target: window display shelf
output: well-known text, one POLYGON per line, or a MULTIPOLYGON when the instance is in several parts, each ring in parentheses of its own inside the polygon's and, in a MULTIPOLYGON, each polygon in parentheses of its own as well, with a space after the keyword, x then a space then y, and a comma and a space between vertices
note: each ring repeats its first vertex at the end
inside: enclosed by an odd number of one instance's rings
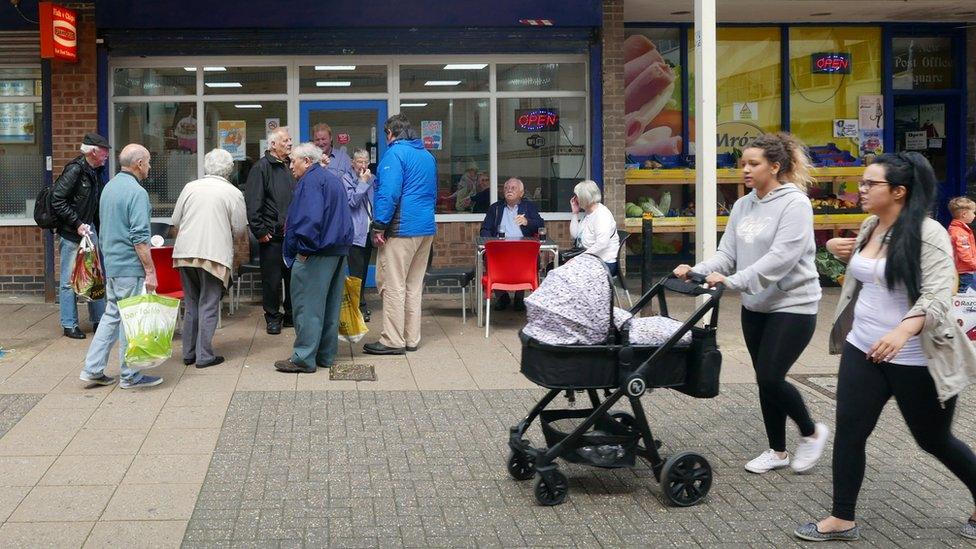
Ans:
MULTIPOLYGON (((868 214, 862 213, 848 213, 844 214, 814 214, 814 230, 842 230, 846 229, 857 230, 868 214)), ((695 233, 695 217, 681 216, 679 217, 653 217, 653 233, 695 233)), ((642 218, 626 218, 625 227, 628 232, 640 234, 642 230, 642 218)), ((728 221, 728 216, 719 216, 717 220, 718 230, 723 231, 728 221)))
MULTIPOLYGON (((630 169, 625 171, 625 180, 627 185, 663 185, 694 184, 696 180, 696 173, 694 169, 630 169)), ((859 166, 853 167, 844 167, 814 168, 813 175, 819 179, 830 179, 839 177, 850 178, 856 178, 862 175, 864 168, 859 166)), ((739 169, 717 169, 718 182, 724 184, 741 183, 741 174, 739 169)))

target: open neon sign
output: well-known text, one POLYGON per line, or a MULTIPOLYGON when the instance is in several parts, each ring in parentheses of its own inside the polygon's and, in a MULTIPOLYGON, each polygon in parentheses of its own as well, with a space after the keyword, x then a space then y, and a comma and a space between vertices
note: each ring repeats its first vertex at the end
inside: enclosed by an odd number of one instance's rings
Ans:
POLYGON ((549 132, 558 131, 559 127, 559 116, 558 109, 544 108, 537 108, 535 109, 517 109, 515 112, 515 126, 517 132, 549 132))
POLYGON ((851 54, 838 52, 822 52, 820 53, 815 53, 811 55, 812 65, 812 73, 817 74, 851 74, 851 54))

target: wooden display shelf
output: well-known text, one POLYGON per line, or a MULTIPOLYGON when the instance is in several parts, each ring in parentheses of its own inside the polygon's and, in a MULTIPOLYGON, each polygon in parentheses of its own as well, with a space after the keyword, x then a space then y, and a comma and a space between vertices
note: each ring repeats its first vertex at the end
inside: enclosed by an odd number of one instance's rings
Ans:
MULTIPOLYGON (((694 169, 682 168, 678 169, 629 169, 625 171, 625 181, 627 185, 673 185, 694 184, 696 180, 696 173, 694 169)), ((832 167, 830 168, 814 168, 812 173, 816 178, 859 177, 863 174, 863 167, 832 167)), ((723 184, 741 183, 741 174, 739 169, 717 169, 718 183, 723 184)))
MULTIPOLYGON (((814 230, 843 230, 848 229, 857 230, 868 214, 860 213, 850 213, 848 214, 814 214, 814 230)), ((657 234, 676 233, 695 233, 695 217, 654 217, 653 222, 653 232, 657 234)), ((625 228, 628 232, 638 234, 642 233, 642 218, 625 218, 625 228)), ((719 231, 724 230, 728 220, 728 216, 718 216, 717 223, 719 231)))

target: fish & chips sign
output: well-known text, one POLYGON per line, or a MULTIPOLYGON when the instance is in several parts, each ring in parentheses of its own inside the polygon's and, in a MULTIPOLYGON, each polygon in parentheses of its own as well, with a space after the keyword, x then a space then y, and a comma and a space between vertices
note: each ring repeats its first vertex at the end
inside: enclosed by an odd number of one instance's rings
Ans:
POLYGON ((77 13, 73 10, 48 2, 39 2, 41 50, 41 58, 50 59, 57 59, 72 62, 78 62, 77 13))

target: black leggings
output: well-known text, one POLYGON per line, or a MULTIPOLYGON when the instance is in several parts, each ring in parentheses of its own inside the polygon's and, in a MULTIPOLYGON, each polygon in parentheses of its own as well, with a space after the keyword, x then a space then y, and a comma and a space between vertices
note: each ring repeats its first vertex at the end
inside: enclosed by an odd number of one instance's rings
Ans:
POLYGON ((976 500, 976 457, 970 448, 952 435, 951 426, 956 400, 955 396, 945 402, 945 408, 940 406, 934 382, 926 367, 871 362, 858 348, 846 342, 841 359, 837 392, 836 435, 833 451, 833 516, 845 520, 854 521, 857 497, 864 477, 866 440, 873 430, 886 403, 893 395, 900 411, 912 435, 921 448, 934 456, 964 483, 976 500))
POLYGON ((812 436, 815 432, 815 426, 798 390, 785 380, 785 376, 811 340, 816 328, 816 314, 774 313, 757 313, 743 308, 741 315, 743 335, 753 363, 759 388, 760 404, 770 449, 780 452, 786 451, 785 440, 786 417, 790 417, 797 425, 802 436, 812 436))

